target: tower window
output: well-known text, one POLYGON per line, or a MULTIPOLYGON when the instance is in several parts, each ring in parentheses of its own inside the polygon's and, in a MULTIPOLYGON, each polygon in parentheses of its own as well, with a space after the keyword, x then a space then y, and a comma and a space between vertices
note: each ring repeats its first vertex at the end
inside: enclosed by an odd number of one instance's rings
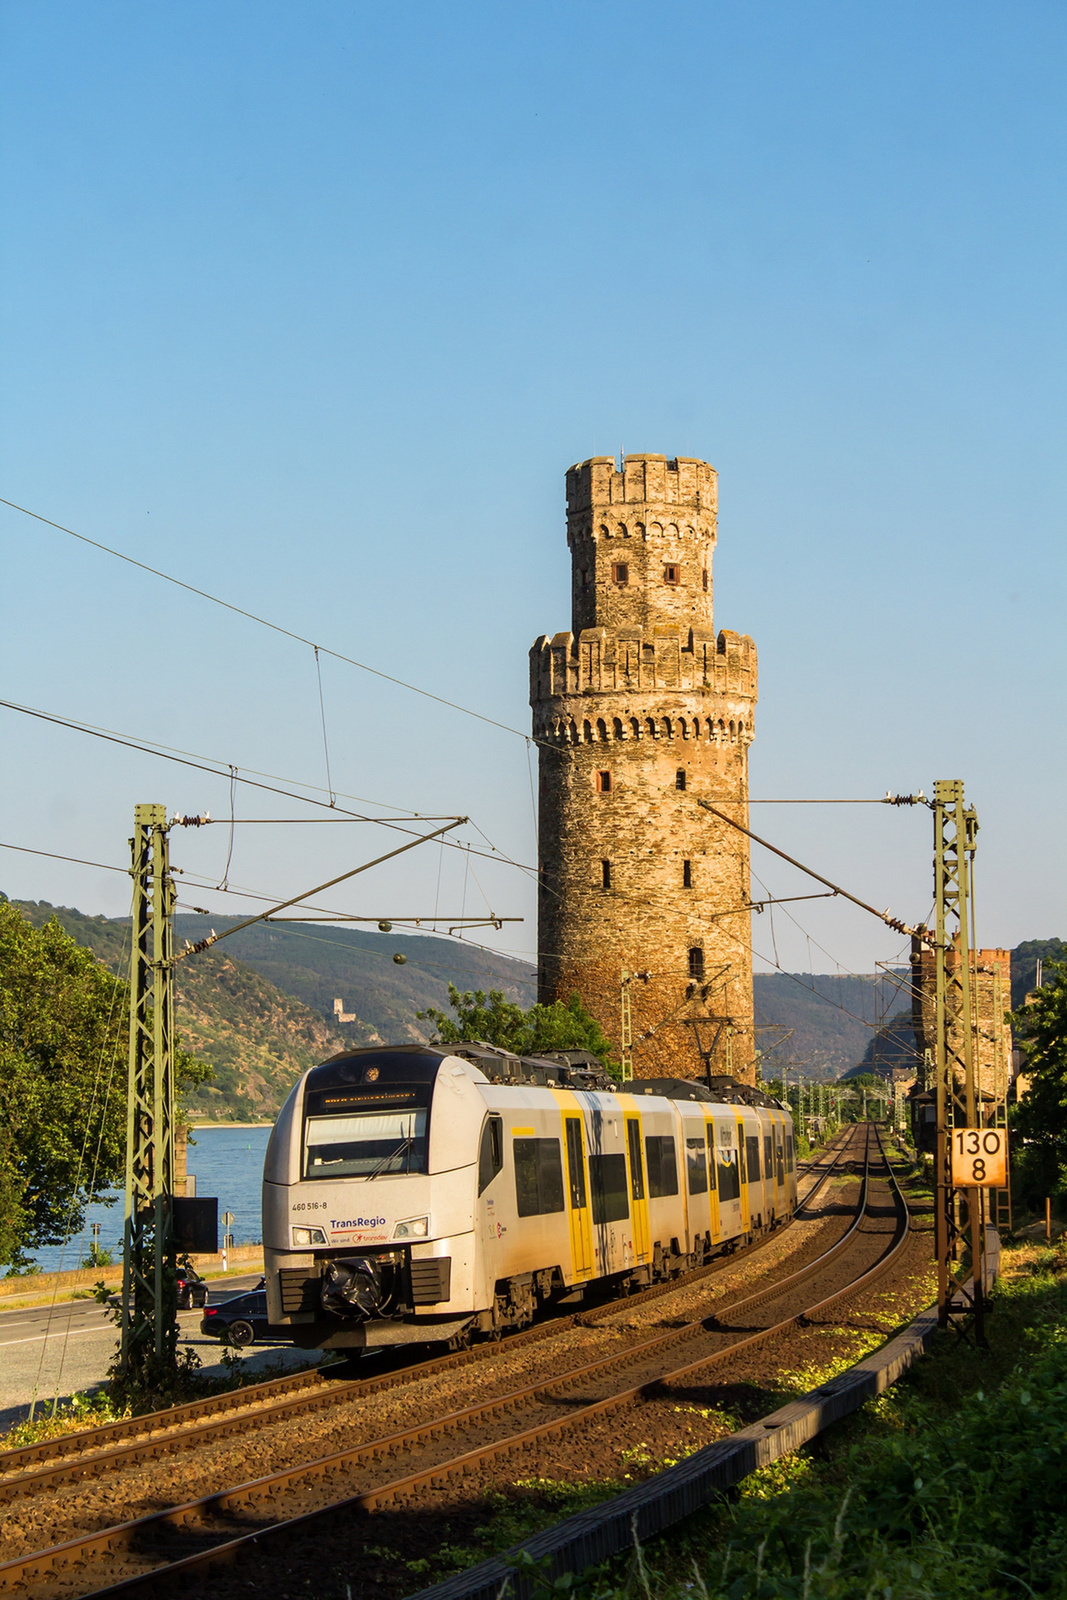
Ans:
POLYGON ((602 886, 605 890, 611 888, 611 863, 609 859, 601 859, 602 886))
POLYGON ((676 789, 683 792, 687 786, 687 775, 685 769, 677 769, 676 774, 676 789))
POLYGON ((709 579, 706 567, 702 572, 702 583, 703 591, 707 592, 709 588, 709 579))
POLYGON ((704 954, 703 948, 698 946, 689 948, 688 955, 689 978, 696 981, 703 981, 705 973, 704 954))
POLYGON ((606 793, 611 792, 612 786, 612 776, 610 771, 602 770, 596 772, 596 788, 598 792, 606 793))
POLYGON ((582 587, 585 587, 589 585, 589 573, 587 569, 582 569, 580 574, 582 587))
POLYGON ((663 580, 665 584, 671 585, 675 585, 679 584, 681 571, 680 566, 673 564, 665 564, 663 572, 663 580))
POLYGON ((612 582, 620 586, 628 585, 629 577, 628 563, 617 563, 612 565, 611 572, 611 576, 612 582))
POLYGON ((683 862, 683 887, 686 889, 692 889, 692 861, 686 858, 683 862))

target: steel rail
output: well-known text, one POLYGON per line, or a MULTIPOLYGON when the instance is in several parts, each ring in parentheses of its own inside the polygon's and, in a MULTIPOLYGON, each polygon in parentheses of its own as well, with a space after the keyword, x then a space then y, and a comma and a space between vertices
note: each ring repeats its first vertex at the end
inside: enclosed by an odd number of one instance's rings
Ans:
MULTIPOLYGON (((546 1385, 544 1380, 420 1426, 278 1472, 228 1491, 136 1519, 0 1565, 0 1590, 136 1543, 150 1530, 179 1526, 267 1498, 304 1478, 319 1479, 451 1432, 536 1403, 553 1404, 560 1398, 556 1391, 609 1372, 634 1360, 706 1332, 720 1332, 703 1321, 686 1325, 560 1375, 546 1385)), ((604 1411, 624 1405, 643 1392, 656 1390, 677 1375, 705 1366, 792 1324, 797 1316, 747 1339, 737 1341, 692 1363, 575 1411, 571 1416, 546 1423, 350 1499, 339 1504, 369 1510, 418 1487, 465 1469, 476 1460, 488 1460, 604 1411)), ((244 1544, 275 1528, 296 1526, 288 1520, 213 1546, 175 1563, 169 1563, 112 1586, 117 1590, 215 1558, 216 1553, 244 1544)), ((846 1236, 814 1262, 775 1284, 766 1295, 785 1292, 824 1268, 856 1230, 867 1206, 866 1173, 856 1217, 846 1236)), ((306 1516, 315 1517, 335 1508, 337 1503, 306 1516)), ((746 1297, 736 1305, 747 1306, 754 1297, 746 1297)), ((852 1284, 830 1299, 851 1291, 852 1284)))
MULTIPOLYGON (((218 1396, 0 1453, 0 1505, 20 1495, 141 1462, 245 1431, 249 1427, 282 1418, 304 1415, 447 1370, 509 1352, 524 1343, 540 1341, 576 1324, 595 1324, 624 1305, 627 1309, 673 1292, 732 1267, 738 1261, 762 1248, 775 1235, 769 1234, 749 1245, 665 1282, 578 1313, 560 1315, 491 1343, 404 1365, 365 1378, 332 1380, 319 1369, 243 1388, 218 1396), (132 1437, 137 1441, 124 1445, 119 1442, 132 1437), (36 1464, 56 1461, 51 1467, 36 1464)), ((784 1226, 802 1213, 845 1155, 848 1137, 784 1226)))

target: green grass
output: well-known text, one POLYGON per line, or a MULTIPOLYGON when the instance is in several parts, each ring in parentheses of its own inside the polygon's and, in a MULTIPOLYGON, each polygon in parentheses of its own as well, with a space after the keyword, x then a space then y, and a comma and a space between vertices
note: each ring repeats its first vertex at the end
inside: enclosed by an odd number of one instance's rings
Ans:
POLYGON ((1067 1597, 1067 1252, 1029 1246, 1005 1251, 1005 1272, 988 1325, 991 1349, 984 1353, 960 1342, 955 1334, 940 1335, 935 1353, 907 1378, 803 1453, 783 1459, 745 1479, 738 1492, 676 1526, 634 1556, 603 1565, 574 1582, 585 1595, 620 1598, 637 1588, 647 1600, 945 1600, 987 1600, 1030 1595, 1067 1597))
MULTIPOLYGON (((933 1354, 896 1386, 801 1451, 748 1476, 736 1491, 670 1529, 638 1552, 552 1584, 546 1576, 539 1593, 574 1590, 585 1600, 958 1600, 998 1600, 1030 1595, 1067 1596, 1067 1247, 1008 1246, 994 1311, 987 1321, 991 1349, 979 1352, 952 1333, 938 1336, 933 1354)), ((405 1566, 409 1592, 505 1551, 541 1529, 605 1501, 672 1462, 656 1460, 639 1444, 627 1453, 624 1477, 578 1484, 526 1478, 487 1498, 476 1529, 405 1566)), ((782 1398, 812 1388, 881 1340, 857 1334, 855 1351, 827 1366, 782 1375, 782 1398)), ((743 1425, 741 1417, 717 1416, 727 1429, 743 1425)))

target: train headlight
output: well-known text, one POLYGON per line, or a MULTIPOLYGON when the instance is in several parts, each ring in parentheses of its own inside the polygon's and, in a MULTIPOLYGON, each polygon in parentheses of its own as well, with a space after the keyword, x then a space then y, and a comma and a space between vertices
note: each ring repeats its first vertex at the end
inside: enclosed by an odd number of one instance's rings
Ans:
POLYGON ((320 1245, 326 1245, 328 1241, 323 1229, 316 1227, 292 1227, 291 1232, 292 1243, 294 1247, 320 1245))
POLYGON ((393 1239, 424 1238, 428 1236, 429 1228, 429 1218, 426 1216, 398 1223, 395 1227, 393 1234, 393 1239))

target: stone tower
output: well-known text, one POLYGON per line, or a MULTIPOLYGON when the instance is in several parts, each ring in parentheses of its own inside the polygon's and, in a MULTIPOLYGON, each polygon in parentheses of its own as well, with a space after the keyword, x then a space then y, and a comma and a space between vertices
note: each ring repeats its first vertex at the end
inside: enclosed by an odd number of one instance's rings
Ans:
POLYGON ((748 756, 757 691, 756 650, 749 637, 713 629, 712 555, 716 539, 717 475, 703 460, 628 454, 620 470, 612 457, 595 457, 569 469, 566 480, 568 541, 572 556, 572 631, 539 638, 531 651, 531 699, 540 770, 539 998, 545 1003, 578 992, 616 1046, 620 1046, 624 975, 628 972, 635 1076, 700 1076, 704 1069, 690 1019, 701 1019, 700 1047, 714 1046, 711 1070, 754 1082, 754 1057, 748 839, 697 805, 704 797, 747 826, 748 756))

